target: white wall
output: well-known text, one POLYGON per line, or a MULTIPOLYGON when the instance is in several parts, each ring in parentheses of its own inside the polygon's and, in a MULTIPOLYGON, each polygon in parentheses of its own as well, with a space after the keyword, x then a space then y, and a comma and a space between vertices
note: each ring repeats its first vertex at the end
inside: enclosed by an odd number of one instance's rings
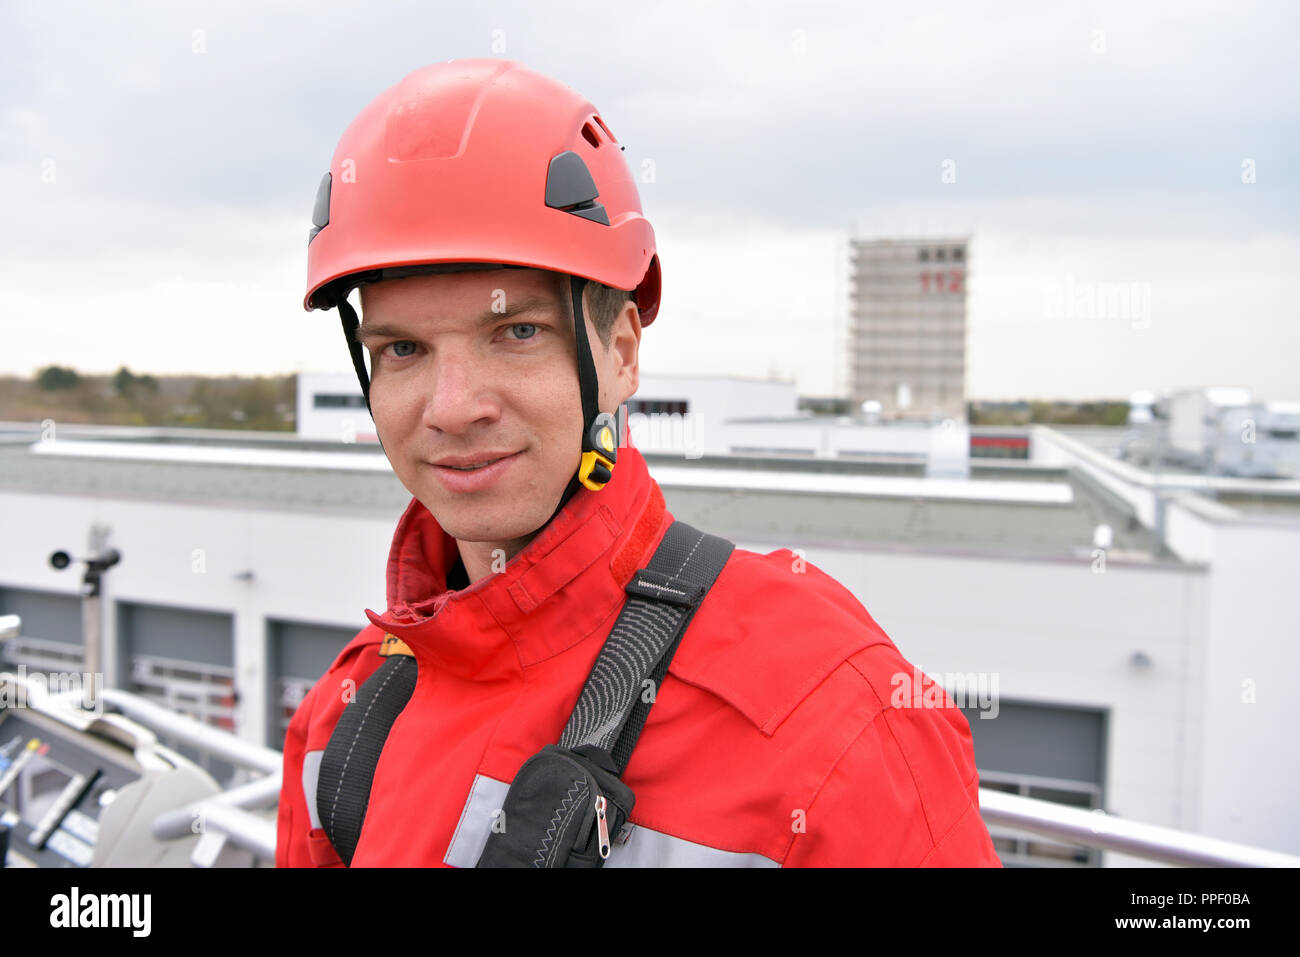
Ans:
POLYGON ((1296 677, 1300 672, 1300 575, 1300 522, 1241 518, 1213 523, 1214 560, 1207 599, 1206 667, 1202 684, 1193 691, 1196 707, 1202 718, 1206 743, 1199 784, 1204 796, 1196 829, 1211 836, 1300 853, 1300 747, 1296 734, 1296 677))
MULTIPOLYGON (((633 431, 633 443, 644 452, 683 452, 687 454, 725 454, 734 443, 729 437, 735 426, 724 424, 733 419, 754 417, 791 416, 797 412, 797 396, 794 383, 713 377, 642 375, 634 400, 684 400, 688 402, 692 422, 686 425, 688 442, 686 448, 674 445, 672 429, 655 430, 658 423, 642 423, 642 431, 633 431)), ((630 420, 629 426, 637 430, 638 423, 630 420)))
MULTIPOLYGON (((1288 678, 1300 673, 1300 587, 1300 522, 1280 516, 1251 516, 1190 492, 1169 492, 1165 515, 1165 540, 1169 548, 1185 560, 1208 563, 1203 597, 1204 619, 1199 628, 1204 669, 1188 686, 1187 733, 1203 735, 1204 743, 1196 771, 1196 812, 1188 827, 1205 835, 1300 854, 1300 744, 1296 744, 1294 690, 1288 678)), ((1156 511, 1151 488, 1124 481, 1134 470, 1053 432, 1035 429, 1034 449, 1072 461, 1134 504, 1143 523, 1150 525, 1156 511)), ((1224 486, 1285 488, 1281 482, 1218 480, 1224 486)))
MULTIPOLYGON (((70 496, 51 496, 0 491, 0 523, 6 530, 6 547, 0 550, 0 587, 26 588, 78 595, 82 565, 55 572, 48 563, 49 554, 62 548, 75 556, 85 555, 87 530, 93 522, 112 526, 108 544, 123 553, 122 562, 106 573, 103 604, 109 610, 117 600, 143 602, 228 613, 235 619, 234 658, 238 690, 237 723, 239 736, 262 745, 266 739, 266 619, 281 619, 360 630, 368 624, 363 609, 385 610, 386 602, 384 575, 389 546, 399 513, 390 517, 362 518, 319 513, 197 506, 70 496), (255 575, 248 583, 234 577, 248 569, 255 575)), ((112 660, 116 640, 114 615, 106 614, 105 660, 112 660)))
MULTIPOLYGON (((932 453, 937 430, 926 424, 895 424, 885 425, 841 424, 823 417, 809 417, 806 422, 759 423, 733 422, 727 426, 725 440, 729 451, 739 449, 785 449, 800 450, 819 457, 836 458, 846 453, 927 457, 932 453)), ((967 450, 969 446, 969 434, 964 426, 958 426, 953 432, 965 435, 967 450)))

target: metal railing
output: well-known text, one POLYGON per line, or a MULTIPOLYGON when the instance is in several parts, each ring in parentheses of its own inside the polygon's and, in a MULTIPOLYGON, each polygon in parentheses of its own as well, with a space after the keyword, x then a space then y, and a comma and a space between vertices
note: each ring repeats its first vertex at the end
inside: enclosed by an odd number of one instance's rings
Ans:
MULTIPOLYGON (((1300 857, 1169 828, 1120 818, 1098 809, 1090 811, 991 789, 979 790, 981 816, 987 825, 999 824, 1080 845, 1114 851, 1149 860, 1183 866, 1268 867, 1300 867, 1300 857)), ((194 814, 204 814, 209 826, 225 830, 236 843, 273 860, 275 840, 274 827, 241 809, 278 801, 281 753, 241 741, 228 733, 174 713, 126 692, 106 689, 104 698, 137 720, 197 748, 219 743, 221 757, 241 766, 264 769, 274 774, 277 783, 273 793, 267 778, 160 818, 153 833, 157 836, 185 833, 194 814)))
POLYGON ((1119 852, 1144 859, 1183 866, 1261 867, 1300 867, 1300 857, 1156 825, 1133 821, 1108 814, 1102 809, 1086 810, 982 787, 979 792, 981 816, 987 825, 1000 824, 1070 843, 1119 852))
POLYGON ((140 695, 118 689, 103 689, 101 695, 105 704, 114 706, 125 715, 181 744, 188 745, 233 765, 269 774, 279 774, 283 761, 281 752, 245 741, 229 732, 170 710, 140 695))
POLYGON ((190 858, 196 866, 209 866, 227 841, 267 861, 274 861, 276 846, 276 824, 251 811, 278 805, 283 759, 281 752, 245 741, 226 731, 170 710, 139 695, 117 689, 106 689, 101 693, 104 702, 159 734, 211 756, 219 758, 236 767, 264 773, 264 777, 160 815, 153 823, 152 834, 158 840, 176 839, 191 834, 194 820, 203 821, 204 836, 190 858))
MULTIPOLYGON (((168 710, 138 695, 118 689, 104 689, 101 700, 153 732, 225 760, 234 766, 263 774, 259 779, 162 814, 151 825, 154 838, 168 840, 191 834, 192 821, 202 818, 206 837, 191 857, 192 863, 202 867, 211 862, 225 840, 265 860, 275 860, 276 824, 252 811, 275 806, 280 798, 282 755, 279 751, 247 742, 230 733, 168 710)), ((1087 810, 983 787, 979 792, 981 816, 987 825, 1002 825, 1072 844, 1124 853, 1138 858, 1180 866, 1265 867, 1300 867, 1300 856, 1203 836, 1172 828, 1123 819, 1098 809, 1087 810)), ((73 702, 61 703, 53 696, 45 703, 52 708, 73 709, 73 702)))

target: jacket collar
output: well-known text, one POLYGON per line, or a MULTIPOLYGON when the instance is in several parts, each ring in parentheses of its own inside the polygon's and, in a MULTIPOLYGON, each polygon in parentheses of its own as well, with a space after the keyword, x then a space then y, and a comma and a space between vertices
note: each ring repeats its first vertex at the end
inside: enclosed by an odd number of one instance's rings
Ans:
POLYGON ((581 487, 547 526, 498 573, 492 573, 460 590, 448 590, 447 575, 460 556, 458 546, 421 502, 413 498, 396 527, 387 565, 387 612, 364 611, 372 623, 406 642, 418 660, 479 680, 498 679, 563 651, 599 630, 603 636, 613 624, 611 614, 624 603, 624 588, 634 572, 645 564, 671 520, 661 493, 638 450, 629 445, 620 449, 613 477, 599 493, 581 487))

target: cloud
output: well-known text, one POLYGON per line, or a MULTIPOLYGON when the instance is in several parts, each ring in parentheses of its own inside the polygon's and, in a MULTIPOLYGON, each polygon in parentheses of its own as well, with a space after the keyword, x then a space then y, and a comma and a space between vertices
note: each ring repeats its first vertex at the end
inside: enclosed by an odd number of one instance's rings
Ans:
POLYGON ((132 351, 113 342, 162 341, 181 315, 212 344, 181 359, 162 345, 148 347, 153 371, 348 365, 332 326, 318 347, 299 308, 308 220, 316 185, 347 122, 374 96, 416 67, 454 57, 501 55, 518 59, 586 93, 624 144, 633 170, 654 169, 641 193, 665 251, 665 321, 644 344, 648 364, 690 363, 697 371, 797 375, 802 390, 824 394, 839 387, 837 323, 843 320, 842 244, 849 234, 971 234, 985 253, 971 260, 971 394, 1054 388, 1081 394, 1210 374, 1203 336, 1231 314, 1234 330, 1268 345, 1242 361, 1239 377, 1280 382, 1293 290, 1281 276, 1297 232, 1297 93, 1289 44, 1300 16, 1289 5, 1084 3, 1056 9, 1033 3, 812 4, 500 4, 470 8, 420 3, 230 5, 158 1, 122 9, 29 2, 13 6, 6 59, 0 62, 0 276, 9 292, 4 328, 29 328, 30 316, 76 335, 23 342, 0 358, 3 371, 26 371, 66 355, 112 368, 132 351), (1063 257, 1049 268, 1155 276, 1195 336, 1105 345, 1139 357, 1042 374, 1061 342, 1092 349, 1089 329, 1059 327, 1046 340, 996 277, 1040 274, 1055 248, 1063 257), (273 343, 251 357, 222 324, 239 312, 273 343), (1243 161, 1254 163, 1256 182, 1242 183, 1243 161))

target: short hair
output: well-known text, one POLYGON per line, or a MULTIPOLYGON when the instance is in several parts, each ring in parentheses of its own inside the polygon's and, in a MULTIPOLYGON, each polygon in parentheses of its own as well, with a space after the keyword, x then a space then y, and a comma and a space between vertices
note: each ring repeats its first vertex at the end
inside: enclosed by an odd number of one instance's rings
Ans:
MULTIPOLYGON (((635 301, 633 293, 603 284, 593 280, 587 280, 584 291, 584 311, 592 321, 604 349, 609 347, 615 322, 629 300, 635 301)), ((569 278, 567 274, 551 271, 556 293, 561 302, 567 302, 569 298, 569 278)))
POLYGON ((619 289, 598 282, 589 282, 584 305, 589 307, 593 323, 603 346, 608 350, 614 324, 629 300, 634 300, 631 292, 619 289))

